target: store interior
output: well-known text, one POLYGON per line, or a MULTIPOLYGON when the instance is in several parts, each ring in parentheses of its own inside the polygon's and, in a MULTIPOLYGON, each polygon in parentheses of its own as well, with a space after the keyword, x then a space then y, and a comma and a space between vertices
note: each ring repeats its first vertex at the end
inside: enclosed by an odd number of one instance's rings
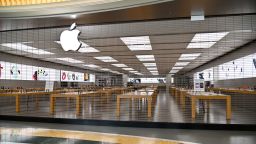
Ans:
POLYGON ((193 15, 194 11, 185 14, 179 11, 171 16, 166 14, 166 6, 174 6, 172 2, 164 3, 138 7, 95 14, 88 13, 84 14, 78 13, 58 15, 50 17, 44 16, 35 13, 36 17, 31 17, 31 13, 20 13, 25 18, 14 18, 14 14, 8 16, 1 12, 0 51, 0 116, 6 116, 60 119, 85 120, 97 120, 108 121, 165 123, 233 124, 256 125, 256 105, 256 93, 256 14, 250 13, 253 9, 236 14, 241 11, 224 11, 222 15, 213 10, 195 9, 195 16, 193 15), (142 15, 135 15, 139 10, 148 12, 142 15))

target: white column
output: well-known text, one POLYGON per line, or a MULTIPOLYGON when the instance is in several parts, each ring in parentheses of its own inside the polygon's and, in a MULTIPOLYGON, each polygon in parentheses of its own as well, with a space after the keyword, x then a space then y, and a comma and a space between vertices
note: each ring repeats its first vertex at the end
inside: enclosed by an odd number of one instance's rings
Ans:
POLYGON ((166 77, 166 91, 169 92, 169 88, 172 84, 172 74, 167 74, 166 77))
POLYGON ((123 82, 123 86, 126 87, 127 87, 128 79, 129 78, 128 75, 124 74, 122 76, 123 82))

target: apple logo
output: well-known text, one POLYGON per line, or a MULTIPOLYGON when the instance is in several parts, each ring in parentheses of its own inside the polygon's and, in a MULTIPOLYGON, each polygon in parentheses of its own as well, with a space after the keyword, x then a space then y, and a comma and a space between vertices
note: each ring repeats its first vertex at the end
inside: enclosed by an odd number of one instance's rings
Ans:
POLYGON ((71 50, 76 51, 82 46, 82 44, 78 39, 79 34, 81 33, 80 31, 76 29, 76 23, 73 23, 70 27, 70 29, 68 30, 63 31, 60 36, 60 42, 62 47, 64 51, 67 51, 71 50))

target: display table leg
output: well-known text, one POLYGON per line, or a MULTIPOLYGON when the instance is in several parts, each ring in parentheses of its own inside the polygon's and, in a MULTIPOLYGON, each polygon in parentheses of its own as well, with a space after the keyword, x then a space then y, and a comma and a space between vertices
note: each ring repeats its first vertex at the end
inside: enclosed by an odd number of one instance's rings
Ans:
POLYGON ((55 100, 55 98, 54 97, 50 97, 50 114, 54 114, 55 100))
POLYGON ((151 105, 152 103, 152 98, 148 98, 148 117, 151 117, 152 115, 151 105))
POLYGON ((19 113, 20 111, 20 99, 18 94, 16 97, 16 112, 19 113))
POLYGON ((195 119, 196 115, 196 100, 193 96, 191 99, 191 109, 192 119, 195 119))
POLYGON ((116 115, 119 116, 120 116, 120 99, 118 95, 117 98, 117 102, 116 115))
POLYGON ((39 105, 38 96, 35 96, 36 102, 36 107, 38 110, 39 105))
POLYGON ((231 109, 231 97, 229 97, 231 96, 227 97, 226 102, 226 116, 227 120, 230 120, 231 118, 231 112, 232 114, 231 109))
POLYGON ((76 114, 79 115, 80 115, 80 103, 81 99, 80 96, 77 96, 76 99, 76 114))

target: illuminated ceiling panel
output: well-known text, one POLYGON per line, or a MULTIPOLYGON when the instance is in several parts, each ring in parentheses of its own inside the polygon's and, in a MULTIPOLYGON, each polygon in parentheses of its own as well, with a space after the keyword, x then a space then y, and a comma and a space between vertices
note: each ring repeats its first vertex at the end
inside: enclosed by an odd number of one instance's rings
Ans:
POLYGON ((70 1, 68 0, 1 0, 0 2, 0 6, 14 6, 29 5, 33 5, 42 4, 46 4, 59 2, 70 1))

